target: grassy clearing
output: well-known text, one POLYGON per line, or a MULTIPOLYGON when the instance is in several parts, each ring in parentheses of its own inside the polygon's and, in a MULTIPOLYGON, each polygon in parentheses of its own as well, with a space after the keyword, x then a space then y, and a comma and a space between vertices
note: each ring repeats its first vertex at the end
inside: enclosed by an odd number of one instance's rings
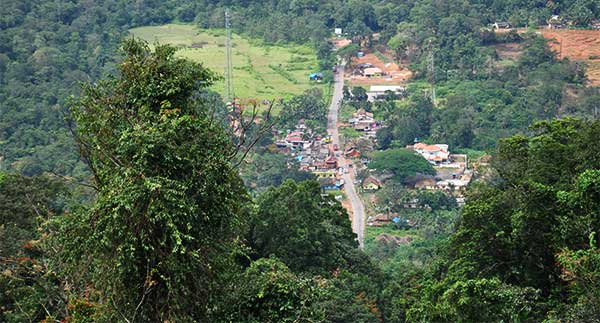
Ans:
MULTIPOLYGON (((234 91, 237 97, 243 98, 270 99, 286 99, 299 94, 312 87, 321 87, 326 93, 328 85, 310 82, 307 75, 318 70, 318 63, 315 50, 307 46, 292 45, 280 46, 270 46, 262 44, 259 40, 243 38, 235 33, 232 37, 232 54, 234 81, 234 91)), ((155 42, 171 44, 181 48, 177 55, 200 62, 218 74, 223 76, 225 64, 225 41, 224 30, 219 29, 201 30, 192 25, 176 24, 168 24, 161 26, 150 26, 131 29, 130 33, 151 43, 155 42)), ((212 88, 223 95, 224 92, 224 82, 218 82, 212 88)))

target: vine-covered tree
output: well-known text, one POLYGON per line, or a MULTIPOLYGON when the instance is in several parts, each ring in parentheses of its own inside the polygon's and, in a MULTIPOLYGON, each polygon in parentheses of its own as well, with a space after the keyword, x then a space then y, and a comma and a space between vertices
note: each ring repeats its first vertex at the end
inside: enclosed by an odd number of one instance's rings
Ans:
POLYGON ((62 218, 63 231, 58 238, 64 248, 63 256, 73 267, 69 270, 87 272, 91 299, 106 311, 106 319, 110 321, 149 322, 177 321, 178 322, 203 321, 219 287, 219 278, 230 270, 229 256, 240 226, 242 205, 246 193, 238 174, 229 164, 234 152, 228 136, 216 120, 211 120, 209 108, 199 98, 198 92, 212 84, 217 77, 199 64, 176 58, 174 47, 158 45, 153 51, 144 43, 129 39, 123 46, 125 57, 118 76, 84 87, 82 96, 72 103, 72 113, 78 145, 94 176, 97 193, 96 201, 87 209, 62 218))

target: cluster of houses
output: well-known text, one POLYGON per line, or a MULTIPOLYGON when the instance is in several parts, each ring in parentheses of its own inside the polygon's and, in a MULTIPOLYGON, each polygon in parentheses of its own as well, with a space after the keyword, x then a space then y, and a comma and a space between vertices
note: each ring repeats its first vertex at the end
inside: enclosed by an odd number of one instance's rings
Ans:
MULTIPOLYGON (((472 178, 473 174, 472 170, 467 169, 466 164, 467 164, 466 155, 454 155, 449 153, 448 145, 444 144, 439 144, 429 145, 422 143, 415 143, 417 144, 407 146, 406 148, 414 151, 422 156, 437 169, 437 176, 419 175, 412 179, 410 184, 416 189, 439 190, 454 192, 459 192, 469 184, 472 178)), ((378 177, 372 175, 365 178, 362 183, 362 189, 365 191, 375 191, 380 189, 389 177, 381 175, 378 177)))
POLYGON ((307 128, 301 120, 293 131, 288 131, 280 140, 276 140, 275 144, 281 153, 289 154, 294 157, 299 164, 301 170, 311 172, 316 175, 323 190, 332 190, 341 189, 345 182, 339 177, 338 160, 336 153, 336 147, 332 146, 330 137, 325 137, 318 135, 314 135, 311 129, 307 128))
POLYGON ((374 138, 377 130, 381 125, 381 123, 375 120, 372 112, 368 112, 361 108, 357 112, 353 114, 352 118, 349 119, 348 122, 353 129, 357 131, 365 133, 365 137, 370 138, 374 138))

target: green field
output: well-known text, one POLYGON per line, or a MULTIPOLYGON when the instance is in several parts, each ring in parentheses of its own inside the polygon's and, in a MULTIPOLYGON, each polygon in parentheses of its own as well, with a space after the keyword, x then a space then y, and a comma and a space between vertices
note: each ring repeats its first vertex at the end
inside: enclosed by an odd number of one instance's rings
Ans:
MULTIPOLYGON (((258 40, 243 38, 238 35, 232 35, 232 54, 234 81, 234 92, 236 97, 243 98, 267 99, 271 100, 281 98, 286 99, 314 86, 322 87, 326 92, 325 85, 309 81, 308 74, 318 71, 318 63, 315 50, 307 46, 292 45, 280 46, 269 46, 261 44, 258 40)), ((151 43, 155 42, 172 44, 180 48, 177 55, 197 61, 220 75, 224 74, 225 58, 225 38, 223 29, 200 30, 191 25, 169 24, 161 26, 150 26, 131 29, 130 33, 151 43)), ((223 95, 224 91, 224 82, 219 81, 212 88, 223 95)))

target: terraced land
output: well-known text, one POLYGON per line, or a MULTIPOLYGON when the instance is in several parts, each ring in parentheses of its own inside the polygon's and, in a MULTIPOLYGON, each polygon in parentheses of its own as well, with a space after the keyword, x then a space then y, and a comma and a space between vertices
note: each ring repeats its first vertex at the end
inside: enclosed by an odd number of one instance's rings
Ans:
MULTIPOLYGON (((258 40, 245 38, 234 34, 232 38, 232 54, 234 81, 234 92, 237 98, 264 100, 286 99, 298 94, 312 87, 326 87, 322 84, 310 81, 308 75, 314 72, 318 72, 318 63, 315 51, 311 47, 295 45, 275 46, 266 45, 258 40)), ((168 24, 160 26, 150 26, 131 29, 130 33, 151 43, 159 42, 171 44, 180 48, 177 55, 200 62, 218 74, 223 75, 225 64, 225 31, 221 29, 201 30, 192 25, 168 24)), ((224 89, 224 82, 218 82, 212 88, 223 95, 224 89)))

